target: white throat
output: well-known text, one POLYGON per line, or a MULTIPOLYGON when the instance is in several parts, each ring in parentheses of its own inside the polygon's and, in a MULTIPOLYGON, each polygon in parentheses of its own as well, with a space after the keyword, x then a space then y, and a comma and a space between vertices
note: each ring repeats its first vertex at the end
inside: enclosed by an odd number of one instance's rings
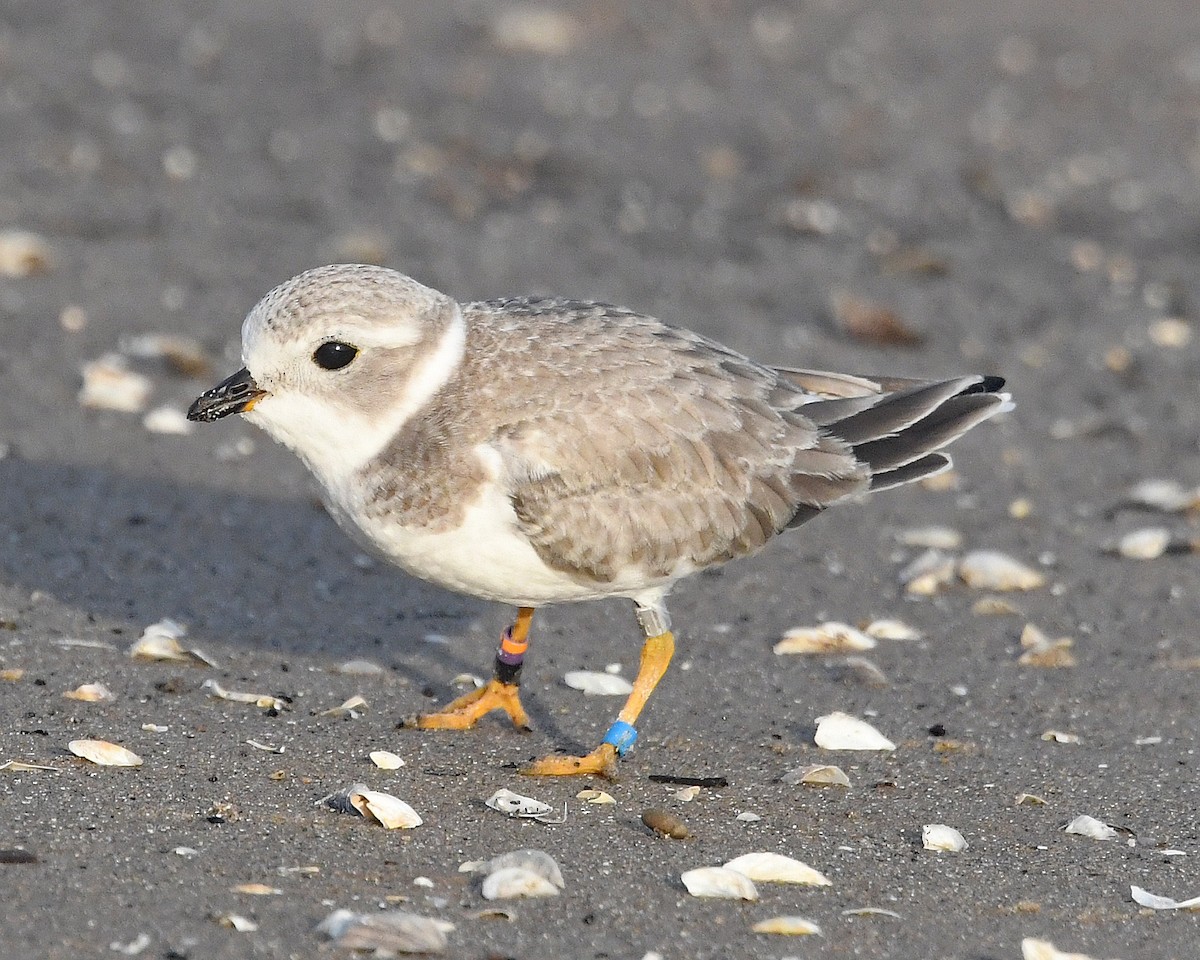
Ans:
POLYGON ((423 359, 416 363, 400 394, 389 402, 381 395, 379 405, 367 416, 291 390, 265 396, 246 414, 246 418, 299 455, 331 494, 336 491, 348 477, 381 452, 403 426, 427 404, 455 373, 465 353, 466 321, 456 304, 452 317, 433 350, 423 359))

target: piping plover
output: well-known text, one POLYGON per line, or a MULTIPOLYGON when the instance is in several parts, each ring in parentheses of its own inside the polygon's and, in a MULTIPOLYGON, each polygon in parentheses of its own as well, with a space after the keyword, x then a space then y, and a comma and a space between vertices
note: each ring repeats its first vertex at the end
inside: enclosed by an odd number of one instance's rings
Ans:
POLYGON ((934 474, 950 465, 940 448, 1011 403, 999 378, 974 375, 934 382, 765 367, 707 338, 628 310, 599 303, 521 298, 462 304, 391 269, 363 265, 333 265, 305 272, 275 288, 252 309, 242 327, 244 368, 195 400, 188 418, 205 422, 240 413, 298 454, 321 483, 330 513, 350 534, 411 574, 448 588, 518 607, 516 620, 500 639, 492 681, 437 712, 413 718, 417 727, 466 729, 491 710, 504 710, 519 729, 529 727, 517 689, 534 608, 544 604, 615 596, 632 599, 645 640, 633 692, 599 747, 583 757, 544 757, 525 772, 543 775, 611 772, 636 738, 634 723, 670 661, 675 646, 664 599, 677 579, 760 550, 771 538, 837 503, 934 474))

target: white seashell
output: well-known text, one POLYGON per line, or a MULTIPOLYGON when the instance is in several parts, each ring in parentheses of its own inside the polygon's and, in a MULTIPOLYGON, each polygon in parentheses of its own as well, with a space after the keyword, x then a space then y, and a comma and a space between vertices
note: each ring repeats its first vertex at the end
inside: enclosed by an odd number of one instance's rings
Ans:
POLYGON ((277 896, 282 895, 283 891, 281 889, 257 882, 241 884, 231 888, 232 892, 258 896, 277 896))
POLYGON ((849 908, 841 911, 841 915, 846 916, 884 916, 895 919, 903 919, 902 915, 894 911, 882 908, 872 907, 861 907, 857 908, 849 908))
POLYGON ((788 772, 782 779, 784 783, 791 785, 802 784, 812 786, 833 786, 850 787, 850 781, 848 776, 840 767, 827 764, 812 764, 788 772))
POLYGON ((782 639, 774 646, 773 651, 776 655, 795 654, 822 654, 873 649, 876 645, 876 641, 862 632, 846 624, 830 620, 815 627, 795 627, 786 631, 782 639))
POLYGON ((7 277, 21 278, 45 272, 52 266, 54 256, 49 244, 42 236, 27 230, 12 228, 0 231, 0 275, 7 277))
POLYGON ((514 817, 529 818, 538 818, 543 817, 553 811, 553 807, 535 799, 518 794, 506 789, 499 789, 484 802, 490 808, 514 817))
POLYGON ((1109 840, 1114 839, 1118 836, 1118 832, 1110 826, 1099 820, 1087 815, 1080 815, 1068 823, 1064 828, 1065 832, 1079 835, 1098 840, 1109 840))
POLYGON ((553 857, 544 850, 525 848, 498 855, 486 863, 488 873, 494 873, 504 869, 517 868, 538 874, 559 889, 565 889, 565 883, 559 866, 553 857))
POLYGON ((963 536, 958 530, 943 526, 932 526, 921 528, 917 528, 901 531, 897 538, 900 543, 909 547, 951 551, 959 549, 963 542, 963 536))
POLYGON ((0 763, 0 771, 23 772, 45 771, 60 772, 60 768, 55 767, 48 765, 37 764, 16 760, 11 760, 0 763))
POLYGON ((385 671, 383 667, 371 661, 363 659, 355 659, 341 663, 336 669, 336 672, 343 675, 356 676, 375 676, 382 675, 385 671))
POLYGON ((689 893, 694 897, 707 898, 741 899, 754 902, 759 899, 757 890, 752 880, 740 872, 723 867, 703 867, 684 872, 680 878, 689 893))
POLYGON ((1043 587, 1046 578, 1038 571, 998 551, 978 550, 967 554, 958 562, 958 576, 971 588, 1001 591, 1027 591, 1043 587))
POLYGON ((379 750, 370 753, 369 757, 375 766, 381 769, 388 770, 398 769, 405 766, 405 761, 397 755, 388 751, 379 750))
POLYGON ((1074 641, 1069 636, 1052 639, 1032 623, 1027 623, 1021 634, 1020 641, 1024 651, 1018 659, 1019 664, 1050 668, 1072 667, 1076 665, 1076 658, 1071 651, 1074 641))
POLYGON ((1131 895, 1134 901, 1140 905, 1155 910, 1184 910, 1195 911, 1200 910, 1200 895, 1183 901, 1179 901, 1169 897, 1153 894, 1137 886, 1131 886, 1131 895))
POLYGON ((129 369, 126 358, 120 354, 109 353, 83 365, 81 372, 83 383, 78 395, 80 405, 89 408, 131 413, 139 413, 144 409, 149 399, 153 385, 148 378, 129 369))
POLYGON ((232 913, 216 915, 214 919, 221 925, 239 932, 254 932, 259 929, 258 925, 253 921, 241 915, 232 913))
POLYGON ((79 739, 68 742, 68 749, 75 755, 98 765, 105 766, 118 766, 127 767, 143 765, 143 759, 128 749, 107 741, 91 739, 79 739))
POLYGON ((751 928, 752 932, 762 934, 790 935, 794 936, 805 935, 823 935, 821 929, 815 922, 799 916, 780 916, 758 921, 751 928))
POLYGON ((1033 805, 1038 806, 1047 804, 1047 802, 1043 797, 1027 793, 1020 793, 1015 796, 1014 802, 1018 805, 1033 805))
POLYGON ((970 845, 958 830, 945 824, 927 824, 922 826, 922 844, 925 849, 957 853, 966 849, 970 845))
POLYGON ((764 852, 756 852, 740 856, 724 864, 724 868, 736 871, 756 882, 786 883, 813 886, 830 886, 831 882, 823 874, 804 863, 793 858, 776 853, 764 852))
POLYGON ((836 665, 841 679, 845 682, 853 682, 861 685, 882 688, 888 686, 888 679, 882 670, 872 661, 864 656, 852 655, 844 658, 836 665))
POLYGON ((346 717, 350 719, 356 719, 369 708, 368 702, 360 695, 354 695, 339 705, 320 712, 318 716, 341 717, 346 717))
POLYGON ((115 699, 115 695, 103 683, 95 682, 81 685, 73 690, 65 692, 63 696, 70 699, 85 702, 100 702, 115 699))
POLYGON ((489 874, 484 880, 482 886, 482 896, 488 900, 558 896, 559 888, 544 876, 530 869, 518 866, 504 867, 489 874))
POLYGON ((1053 729, 1050 729, 1041 734, 1040 739, 1046 741, 1051 741, 1063 744, 1078 744, 1082 742, 1080 736, 1070 733, 1053 729))
POLYGON ((895 744, 866 722, 841 712, 836 712, 817 719, 817 727, 814 740, 818 746, 832 750, 876 750, 891 751, 895 749, 895 744))
POLYGON ((211 697, 232 702, 252 704, 262 709, 279 713, 288 709, 287 702, 271 695, 248 692, 229 691, 224 688, 215 680, 210 678, 204 681, 201 688, 207 691, 211 697))
POLYGON ((878 640, 916 641, 921 639, 922 635, 918 630, 896 619, 878 619, 871 622, 864 631, 867 635, 878 640))
POLYGON ((125 354, 136 358, 165 361, 175 373, 185 376, 206 378, 211 375, 212 366, 206 350, 201 343, 193 338, 174 334, 149 333, 121 338, 120 349, 125 354))
POLYGON ((564 678, 566 685, 590 695, 609 696, 626 696, 632 692, 633 686, 628 680, 620 676, 602 672, 579 670, 568 672, 564 678))
POLYGON ((129 649, 128 653, 132 658, 155 661, 193 663, 208 666, 216 666, 215 662, 198 650, 183 648, 179 641, 187 636, 187 626, 168 618, 146 626, 141 636, 129 649))
POLYGON ((150 723, 145 723, 141 725, 141 729, 146 732, 163 733, 169 730, 169 725, 165 725, 150 723))
POLYGON ((1067 953, 1056 948, 1051 942, 1029 938, 1024 938, 1021 943, 1022 955, 1023 960, 1095 960, 1091 956, 1079 953, 1067 953))
POLYGON ((1165 528, 1154 527, 1131 531, 1120 537, 1115 548, 1117 553, 1125 558, 1146 560, 1158 558, 1164 554, 1172 541, 1172 533, 1165 528))
POLYGON ((606 792, 594 789, 585 789, 576 794, 576 799, 581 799, 589 803, 600 805, 607 804, 616 804, 615 798, 606 792))
POLYGON ((400 911, 391 911, 366 914, 357 914, 345 909, 334 911, 315 928, 330 938, 337 947, 348 950, 372 951, 383 956, 398 953, 443 953, 447 947, 446 933, 453 928, 453 924, 400 911))
POLYGON ((551 855, 542 850, 525 848, 499 855, 487 862, 486 868, 489 873, 495 873, 503 869, 516 868, 537 874, 559 889, 565 889, 565 884, 559 866, 551 855))
POLYGON ((194 428, 194 423, 188 421, 184 412, 173 407, 161 406, 153 409, 145 414, 142 420, 142 425, 148 432, 165 435, 189 435, 194 428))
POLYGON ((1127 498, 1130 503, 1167 513, 1172 513, 1195 508, 1200 500, 1200 488, 1186 489, 1175 480, 1148 479, 1137 484, 1129 491, 1127 498))
POLYGON ((371 790, 365 784, 357 783, 319 800, 317 805, 324 805, 343 813, 355 812, 368 819, 373 819, 388 829, 408 829, 421 825, 422 819, 409 804, 389 794, 371 790))
POLYGON ((751 811, 744 811, 735 816, 736 821, 751 823, 763 820, 761 816, 751 811))
POLYGON ((691 802, 700 794, 701 788, 695 785, 691 785, 680 789, 672 794, 673 798, 682 802, 691 802))
POLYGON ((465 672, 456 675, 450 682, 450 686, 457 689, 469 687, 473 689, 480 689, 485 685, 486 681, 480 676, 470 673, 465 672))
POLYGON ((929 549, 902 568, 898 577, 908 593, 920 596, 929 596, 937 593, 953 581, 955 574, 955 558, 939 550, 929 549))

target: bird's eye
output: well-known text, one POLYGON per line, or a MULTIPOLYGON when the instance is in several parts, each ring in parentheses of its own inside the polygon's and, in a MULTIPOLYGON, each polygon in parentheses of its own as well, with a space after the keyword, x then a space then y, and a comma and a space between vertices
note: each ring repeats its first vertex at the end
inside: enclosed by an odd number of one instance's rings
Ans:
POLYGON ((357 348, 350 344, 338 341, 328 341, 317 347, 313 354, 313 360, 317 365, 326 370, 335 370, 343 368, 353 361, 359 352, 357 348))

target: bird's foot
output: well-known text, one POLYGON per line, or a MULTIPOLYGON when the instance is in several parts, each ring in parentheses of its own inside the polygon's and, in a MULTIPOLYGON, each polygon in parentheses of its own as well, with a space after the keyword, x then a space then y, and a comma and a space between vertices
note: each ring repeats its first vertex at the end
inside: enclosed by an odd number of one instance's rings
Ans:
POLYGON ((551 776, 596 775, 612 780, 616 780, 617 770, 617 748, 609 743, 603 743, 586 756, 563 756, 555 755, 542 758, 521 770, 522 774, 530 776, 551 776))
POLYGON ((403 725, 423 729, 462 730, 473 728, 481 717, 495 710, 503 710, 520 732, 529 732, 531 728, 528 717, 520 702, 518 685, 502 682, 493 678, 484 686, 471 691, 458 698, 439 711, 418 715, 405 721, 403 725))

